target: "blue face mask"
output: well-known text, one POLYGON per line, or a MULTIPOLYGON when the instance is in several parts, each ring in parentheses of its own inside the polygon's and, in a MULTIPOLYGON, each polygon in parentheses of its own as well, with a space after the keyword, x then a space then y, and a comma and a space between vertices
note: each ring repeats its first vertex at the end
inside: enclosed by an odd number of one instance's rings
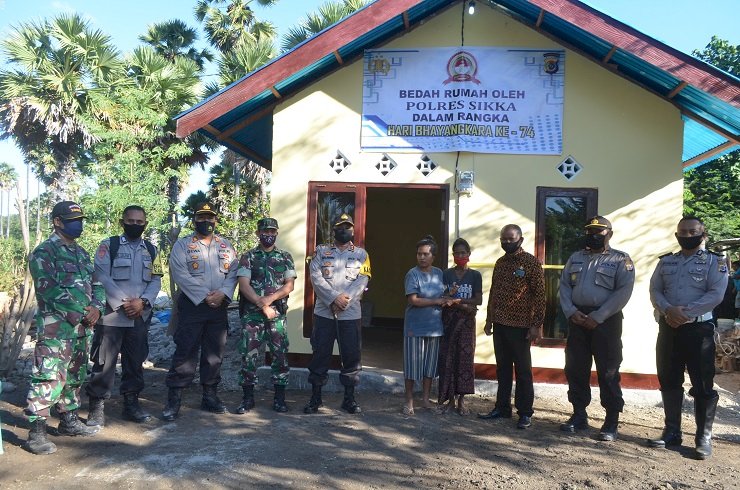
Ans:
POLYGON ((80 219, 76 219, 78 220, 63 221, 65 227, 60 231, 67 236, 73 239, 79 238, 83 231, 83 221, 80 219))

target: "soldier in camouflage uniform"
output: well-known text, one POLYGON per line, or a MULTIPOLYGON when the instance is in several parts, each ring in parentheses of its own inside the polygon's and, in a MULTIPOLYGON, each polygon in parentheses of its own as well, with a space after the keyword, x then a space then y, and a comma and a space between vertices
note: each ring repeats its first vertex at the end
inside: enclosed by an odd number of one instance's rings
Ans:
POLYGON ((87 252, 74 241, 82 234, 84 216, 79 205, 70 201, 61 201, 54 206, 51 216, 55 228, 52 236, 36 248, 29 257, 29 269, 34 281, 38 306, 36 316, 37 341, 34 353, 34 362, 26 411, 31 427, 25 449, 35 454, 52 454, 57 448, 46 436, 46 421, 54 405, 60 417, 58 433, 64 435, 94 435, 100 428, 85 426, 76 415, 80 404, 79 391, 86 376, 89 343, 93 327, 99 318, 105 303, 105 293, 101 284, 93 282, 93 266, 87 252))
POLYGON ((275 390, 273 409, 278 412, 287 412, 288 408, 285 402, 285 388, 288 383, 289 368, 287 358, 289 344, 286 329, 287 298, 294 288, 294 283, 297 276, 292 256, 286 251, 278 249, 275 244, 278 233, 278 222, 273 218, 264 218, 258 221, 257 234, 260 244, 241 257, 237 273, 241 295, 240 312, 243 331, 239 347, 242 358, 242 366, 240 377, 244 395, 241 405, 236 409, 236 413, 243 414, 254 407, 253 391, 255 382, 259 349, 264 343, 268 344, 272 357, 272 379, 275 390))

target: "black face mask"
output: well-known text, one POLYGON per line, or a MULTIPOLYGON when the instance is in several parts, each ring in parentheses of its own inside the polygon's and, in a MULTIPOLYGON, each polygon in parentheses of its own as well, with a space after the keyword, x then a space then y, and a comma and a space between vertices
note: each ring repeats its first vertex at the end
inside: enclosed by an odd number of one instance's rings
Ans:
POLYGON ((605 244, 606 235, 596 234, 589 234, 584 237, 583 242, 584 247, 593 250, 599 250, 604 248, 605 244))
POLYGON ((516 242, 501 242, 501 246, 504 251, 508 254, 516 252, 520 247, 522 243, 521 239, 516 242))
POLYGON ((211 222, 205 221, 195 222, 195 229, 198 234, 205 236, 209 236, 213 233, 215 228, 215 224, 211 222))
POLYGON ((277 236, 276 235, 260 234, 259 235, 259 240, 263 247, 268 248, 272 247, 275 244, 277 236))
POLYGON ((353 237, 353 230, 343 228, 339 228, 334 230, 334 237, 337 242, 341 244, 347 243, 351 241, 353 237))
POLYGON ((687 250, 691 250, 696 248, 701 245, 703 238, 703 234, 698 236, 692 236, 688 237, 678 236, 676 238, 681 248, 687 250))
POLYGON ((133 240, 139 239, 143 233, 145 229, 146 225, 133 224, 129 224, 123 223, 122 226, 123 226, 124 234, 129 238, 133 240))

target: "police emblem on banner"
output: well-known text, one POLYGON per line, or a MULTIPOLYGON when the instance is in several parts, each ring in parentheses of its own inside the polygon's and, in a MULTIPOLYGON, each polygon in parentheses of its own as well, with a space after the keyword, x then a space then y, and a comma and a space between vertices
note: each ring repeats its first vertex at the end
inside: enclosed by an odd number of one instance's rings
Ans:
POLYGON ((447 63, 447 72, 449 76, 443 83, 445 85, 451 82, 472 82, 476 84, 482 83, 476 77, 478 70, 478 64, 476 58, 470 53, 466 51, 458 51, 450 57, 447 63))
POLYGON ((543 53, 544 61, 544 69, 545 73, 552 75, 559 71, 559 62, 560 54, 553 52, 543 53))

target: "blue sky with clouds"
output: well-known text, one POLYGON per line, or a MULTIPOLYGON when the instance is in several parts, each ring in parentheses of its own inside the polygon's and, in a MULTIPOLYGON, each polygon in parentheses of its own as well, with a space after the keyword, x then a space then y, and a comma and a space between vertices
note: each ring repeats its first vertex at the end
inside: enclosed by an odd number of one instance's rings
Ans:
MULTIPOLYGON (((701 2, 694 0, 585 0, 587 4, 681 51, 689 53, 694 49, 702 49, 714 34, 736 45, 740 44, 740 30, 737 23, 739 0, 709 0, 701 2)), ((13 25, 56 15, 63 12, 83 14, 93 26, 110 35, 115 43, 123 52, 130 51, 138 44, 138 36, 144 32, 149 24, 179 18, 195 28, 196 24, 193 14, 195 0, 0 0, 0 36, 5 39, 13 25)), ((265 8, 255 4, 254 8, 260 19, 272 21, 278 28, 279 34, 285 33, 289 27, 296 24, 308 11, 313 11, 327 0, 279 0, 276 6, 265 8)), ((25 182, 26 170, 20 153, 10 140, 0 141, 0 159, 17 167, 21 182, 25 182)), ((203 183, 208 179, 198 175, 193 181, 203 183)), ((192 186, 186 190, 185 197, 196 188, 192 186)), ((35 185, 31 184, 31 196, 35 195, 35 185)))

